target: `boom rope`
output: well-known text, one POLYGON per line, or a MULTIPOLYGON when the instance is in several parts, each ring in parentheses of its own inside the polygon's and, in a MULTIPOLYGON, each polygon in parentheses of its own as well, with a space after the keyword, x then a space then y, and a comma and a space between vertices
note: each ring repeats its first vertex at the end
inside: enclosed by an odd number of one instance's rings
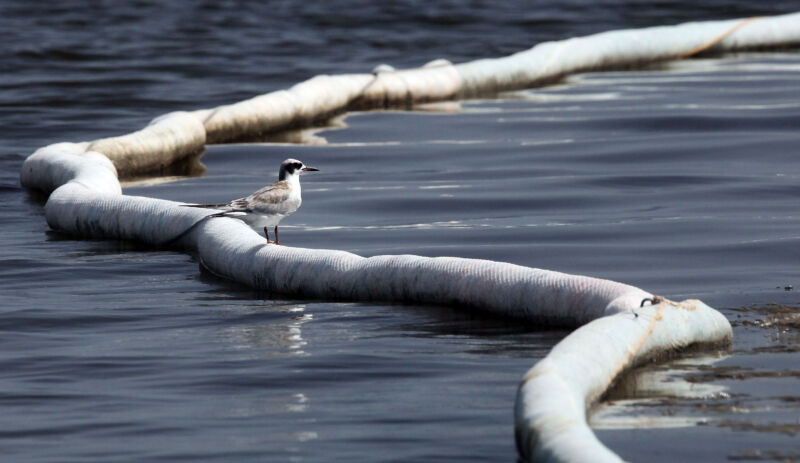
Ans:
POLYGON ((733 27, 714 38, 706 43, 699 46, 694 49, 688 51, 677 56, 676 59, 684 59, 696 55, 713 47, 720 43, 723 40, 741 28, 755 21, 763 19, 759 17, 753 17, 742 20, 733 27))
POLYGON ((538 461, 577 462, 620 462, 620 458, 598 441, 586 423, 586 410, 623 371, 645 360, 693 345, 728 342, 732 328, 723 315, 699 301, 671 302, 634 287, 611 281, 489 261, 448 257, 378 256, 367 258, 340 251, 265 245, 262 237, 240 221, 228 218, 205 220, 209 212, 158 199, 123 195, 118 176, 154 170, 202 150, 205 145, 305 125, 347 110, 384 107, 471 97, 541 85, 573 73, 686 57, 713 47, 728 51, 800 44, 800 13, 766 18, 696 23, 613 32, 543 44, 510 56, 458 64, 439 59, 421 68, 396 71, 381 65, 374 73, 316 77, 287 89, 262 95, 249 100, 212 109, 166 114, 136 133, 89 142, 55 144, 40 149, 26 159, 21 172, 21 185, 51 193, 45 207, 46 222, 55 230, 79 236, 135 240, 158 246, 169 244, 195 251, 203 264, 215 274, 261 289, 324 299, 398 301, 445 304, 538 322, 579 328, 554 347, 550 353, 526 374, 517 395, 515 436, 521 456, 538 461))

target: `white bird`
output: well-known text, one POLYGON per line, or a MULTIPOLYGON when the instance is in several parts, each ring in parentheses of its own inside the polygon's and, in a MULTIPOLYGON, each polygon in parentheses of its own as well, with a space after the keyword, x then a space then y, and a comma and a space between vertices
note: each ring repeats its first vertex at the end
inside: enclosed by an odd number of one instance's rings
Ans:
POLYGON ((278 224, 285 217, 295 212, 300 206, 302 202, 300 180, 300 175, 312 171, 318 171, 319 169, 306 166, 300 161, 290 158, 281 163, 279 173, 279 180, 256 191, 247 197, 236 199, 224 204, 192 205, 184 205, 190 207, 220 209, 220 212, 206 217, 233 217, 241 220, 253 227, 263 227, 267 244, 271 243, 268 233, 268 227, 274 227, 275 237, 274 244, 279 244, 278 235, 278 224))

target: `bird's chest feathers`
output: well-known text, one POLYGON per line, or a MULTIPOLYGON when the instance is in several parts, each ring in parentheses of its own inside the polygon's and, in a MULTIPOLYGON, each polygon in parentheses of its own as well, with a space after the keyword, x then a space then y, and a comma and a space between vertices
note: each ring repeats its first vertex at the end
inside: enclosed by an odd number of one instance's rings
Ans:
POLYGON ((291 203, 296 203, 297 207, 299 207, 302 201, 301 194, 301 187, 299 181, 295 181, 293 185, 289 195, 287 201, 291 203))
POLYGON ((291 186, 289 193, 284 202, 287 210, 291 213, 298 209, 302 202, 301 192, 301 188, 299 180, 297 177, 295 177, 289 181, 291 186))

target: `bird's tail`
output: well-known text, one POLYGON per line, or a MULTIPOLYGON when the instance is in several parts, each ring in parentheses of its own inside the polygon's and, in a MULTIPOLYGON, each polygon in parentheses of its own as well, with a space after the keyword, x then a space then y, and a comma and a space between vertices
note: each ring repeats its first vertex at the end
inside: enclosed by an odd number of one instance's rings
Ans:
POLYGON ((215 209, 219 209, 224 208, 228 206, 228 204, 184 204, 180 206, 186 207, 201 208, 215 209))
POLYGON ((220 212, 206 216, 206 218, 219 217, 225 216, 230 212, 230 208, 229 204, 225 203, 226 204, 203 204, 205 205, 197 204, 184 204, 180 206, 187 207, 212 209, 222 209, 220 212))

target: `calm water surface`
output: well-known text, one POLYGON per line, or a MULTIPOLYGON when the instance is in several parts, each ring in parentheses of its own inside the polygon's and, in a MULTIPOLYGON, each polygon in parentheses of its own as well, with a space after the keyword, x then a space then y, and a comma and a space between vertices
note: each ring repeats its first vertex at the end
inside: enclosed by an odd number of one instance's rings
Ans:
MULTIPOLYGON (((381 62, 410 67, 441 56, 460 61, 511 53, 543 41, 619 28, 792 11, 794 2, 705 2, 704 7, 676 2, 545 2, 537 5, 409 2, 383 6, 353 1, 337 6, 289 2, 101 3, 60 2, 56 5, 6 1, 0 7, 3 76, 0 80, 0 231, 0 450, 7 461, 507 461, 515 461, 512 416, 515 390, 523 373, 565 335, 444 308, 299 300, 255 292, 205 274, 190 255, 123 242, 78 240, 49 231, 43 216, 43 197, 19 188, 18 173, 25 156, 51 142, 88 140, 130 132, 166 111, 211 107, 287 86, 319 73, 362 72, 381 62)), ((211 203, 238 197, 274 180, 279 162, 292 155, 323 171, 304 178, 304 206, 280 228, 285 245, 349 250, 365 256, 404 253, 484 258, 624 281, 676 300, 695 296, 722 310, 734 324, 735 342, 729 351, 696 353, 676 362, 651 366, 629 376, 592 417, 601 440, 632 461, 800 461, 798 388, 800 199, 800 53, 788 52, 699 59, 636 71, 580 75, 549 88, 506 95, 500 99, 434 106, 423 112, 353 113, 313 135, 316 145, 254 144, 210 147, 202 159, 206 175, 166 183, 132 182, 125 193, 211 203)))

